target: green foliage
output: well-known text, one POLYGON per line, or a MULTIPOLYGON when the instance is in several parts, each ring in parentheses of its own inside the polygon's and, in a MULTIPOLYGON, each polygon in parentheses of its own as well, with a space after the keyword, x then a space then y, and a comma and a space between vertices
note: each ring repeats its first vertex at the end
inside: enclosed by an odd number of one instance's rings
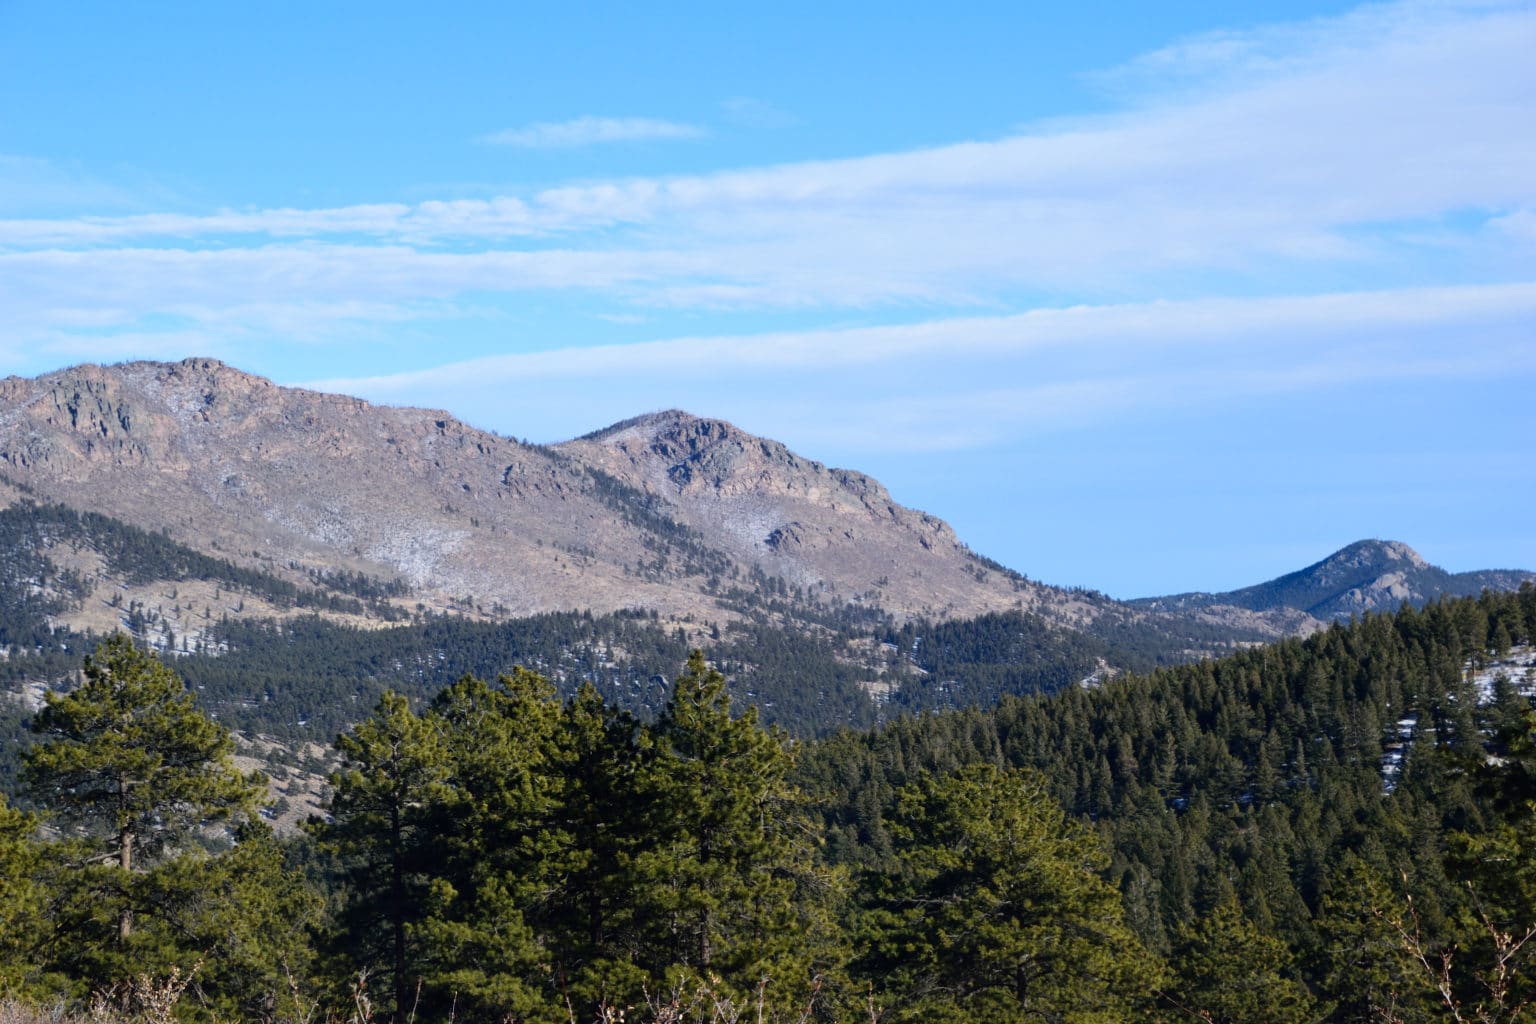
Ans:
POLYGON ((1345 856, 1330 893, 1324 898, 1317 922, 1322 942, 1314 952, 1319 988, 1333 1003, 1331 1019, 1352 1024, 1395 1020, 1406 1024, 1425 1024, 1442 1019, 1442 1009, 1422 966, 1404 946, 1401 925, 1412 927, 1411 897, 1404 892, 1402 878, 1392 880, 1351 852, 1345 856))
POLYGON ((25 991, 47 987, 39 976, 42 965, 36 963, 35 954, 45 943, 52 930, 45 879, 46 851, 36 838, 38 823, 36 817, 9 807, 0 794, 0 991, 25 991))
MULTIPOLYGON (((514 664, 545 674, 565 697, 590 684, 606 701, 651 719, 662 710, 671 690, 666 680, 688 655, 687 641, 641 614, 551 613, 493 624, 446 617, 387 629, 359 629, 311 617, 275 622, 232 621, 214 626, 209 639, 215 653, 180 658, 177 664, 207 705, 241 729, 285 738, 330 740, 389 689, 423 703, 466 674, 491 680, 514 664)), ((857 684, 862 675, 831 641, 767 626, 726 627, 710 655, 735 673, 735 698, 762 707, 765 718, 804 736, 873 723, 876 709, 857 684)))
POLYGON ((893 702, 906 711, 992 707, 1004 698, 1057 692, 1093 675, 1103 664, 1142 672, 1186 662, 1198 651, 1228 651, 1263 638, 1259 634, 1200 622, 1192 616, 1141 613, 1132 615, 1098 595, 1091 595, 1103 605, 1092 622, 1079 631, 1058 626, 1033 613, 1013 612, 986 614, 973 619, 910 623, 881 633, 881 639, 910 660, 922 673, 903 675, 893 702))
POLYGON ((338 920, 335 946, 347 964, 343 979, 361 969, 385 980, 386 1006, 397 1021, 405 1020, 423 958, 414 929, 433 899, 431 879, 436 867, 432 811, 446 794, 449 754, 437 722, 414 714, 405 698, 386 691, 372 714, 336 740, 343 766, 329 780, 333 790, 329 820, 316 826, 317 839, 340 862, 344 909, 338 920))
POLYGON ((260 822, 245 822, 238 831, 232 848, 215 856, 192 851, 148 873, 143 888, 146 906, 153 907, 157 926, 163 933, 160 954, 152 960, 138 953, 138 973, 150 970, 158 977, 178 968, 192 972, 192 990, 202 1008, 219 1017, 247 1020, 299 1019, 310 1002, 314 968, 313 935, 321 922, 322 900, 293 865, 289 847, 260 822))
POLYGON ((228 731, 199 712, 180 677, 121 633, 113 635, 85 660, 84 683, 70 694, 49 693, 31 728, 43 741, 26 753, 24 777, 38 801, 54 811, 60 820, 103 842, 125 872, 135 868, 135 858, 149 863, 208 823, 254 808, 260 778, 243 776, 232 764, 233 741, 228 731))
POLYGON ((1050 693, 1072 684, 1093 672, 1099 659, 1111 654, 1107 646, 1083 633, 1051 625, 1038 615, 1014 612, 940 623, 910 623, 884 637, 924 671, 905 680, 895 698, 901 706, 915 710, 991 706, 1004 694, 1050 693))
POLYGON ((86 662, 84 683, 68 695, 51 694, 32 725, 42 741, 26 753, 24 772, 36 798, 66 830, 62 838, 21 852, 42 870, 16 876, 32 896, 45 891, 49 910, 32 929, 27 961, 68 988, 102 989, 146 975, 194 974, 202 1008, 215 1012, 262 1007, 288 989, 284 970, 307 971, 308 928, 318 904, 286 868, 281 850, 265 828, 248 820, 260 790, 259 777, 242 775, 230 761, 233 744, 229 732, 200 713, 177 675, 120 633, 102 643, 86 662), (211 826, 234 818, 234 835, 215 833, 211 826), (218 856, 208 850, 233 840, 234 848, 218 856))
POLYGON ((1478 787, 1491 803, 1491 822, 1483 832, 1454 832, 1448 840, 1448 872, 1465 888, 1468 899, 1458 907, 1454 930, 1456 958, 1448 965, 1445 978, 1463 1006, 1476 1006, 1483 1020, 1525 1020, 1536 1014, 1536 711, 1528 704, 1518 712, 1504 708, 1495 740, 1500 756, 1477 763, 1478 787))
POLYGON ((890 1005, 884 1018, 893 1021, 1101 1021, 1134 1019, 1159 977, 1156 963, 1125 924, 1119 894, 1101 875, 1109 861, 1094 834, 1067 819, 1036 776, 980 763, 951 776, 928 776, 897 794, 895 869, 868 876, 864 929, 868 950, 857 967, 890 1005))
POLYGON ((1281 971, 1337 1005, 1336 1019, 1366 1019, 1376 1011, 1354 996, 1370 990, 1408 1005, 1415 980, 1384 955, 1371 958, 1384 972, 1373 982, 1344 950, 1351 940, 1383 952, 1390 936, 1348 932, 1344 919, 1361 908, 1349 898, 1352 870, 1383 879, 1408 878, 1384 913, 1411 896, 1427 950, 1465 946, 1466 982, 1458 981, 1470 1000, 1475 964, 1487 965, 1491 934, 1476 910, 1473 891, 1507 910, 1497 921, 1507 933, 1523 920, 1519 894, 1499 890, 1492 879, 1520 880, 1533 845, 1487 846, 1503 869, 1475 878, 1456 862, 1457 834, 1495 838, 1502 792, 1529 792, 1525 761, 1508 753, 1518 747, 1519 729, 1499 737, 1497 724, 1521 717, 1514 697, 1481 708, 1464 670, 1504 642, 1528 643, 1536 629, 1536 589, 1444 602, 1331 628, 1305 641, 1286 641, 1225 658, 1038 697, 1004 698, 993 713, 966 711, 895 720, 876 733, 839 735, 807 749, 796 777, 821 807, 830 858, 886 873, 898 863, 901 821, 891 814, 896 792, 973 764, 1001 764, 1037 770, 1071 817, 1092 821, 1107 843, 1129 921, 1147 946, 1172 952, 1187 921, 1206 919, 1233 896, 1257 932, 1284 945, 1297 967, 1281 971), (1486 752, 1501 756, 1496 785, 1474 785, 1486 752))
POLYGON ((1304 1024, 1319 1018, 1318 1008, 1304 986, 1294 976, 1290 954, 1282 942, 1263 933, 1244 915, 1234 896, 1221 902, 1213 911, 1179 929, 1169 963, 1169 983, 1162 998, 1173 1010, 1165 1015, 1171 1021, 1191 1018, 1213 1024, 1304 1024))
MULTIPOLYGON (((178 836, 135 839, 133 870, 123 871, 107 804, 65 807, 77 795, 44 770, 35 792, 56 802, 69 835, 41 845, 31 818, 0 806, 0 881, 18 909, 0 905, 0 976, 30 992, 84 990, 143 969, 162 979, 203 957, 184 1015, 303 1018, 312 979, 326 977, 338 1012, 361 967, 383 1012, 426 1019, 565 1021, 609 1014, 740 1014, 761 1005, 762 1019, 866 1019, 871 995, 882 1020, 1336 1020, 1521 1019, 1533 972, 1526 936, 1536 914, 1536 716, 1512 685, 1481 705, 1466 671, 1536 633, 1536 588, 1379 616, 1227 658, 965 710, 897 719, 878 731, 797 744, 734 708, 719 652, 732 650, 736 694, 765 694, 765 673, 747 668, 751 631, 721 636, 715 666, 695 652, 650 721, 619 704, 630 676, 583 680, 590 668, 617 666, 600 620, 579 616, 524 623, 564 685, 531 671, 457 678, 426 704, 387 691, 372 714, 339 739, 330 818, 295 848, 248 824, 222 835, 205 827, 218 809, 144 819, 178 836), (318 962, 311 949, 317 899, 297 881, 296 862, 326 885, 332 911, 318 962)), ((432 664, 493 657, 500 639, 451 627, 401 657, 393 639, 333 651, 331 666, 373 666, 333 703, 408 675, 422 698, 437 690, 432 664), (469 651, 442 657, 457 638, 478 638, 469 651)), ((1061 653, 1021 618, 943 633, 930 656, 956 673, 1044 651, 1036 669, 1061 653)), ((189 714, 189 697, 127 643, 120 672, 163 687, 140 723, 189 714)), ((270 679, 324 657, 322 631, 300 632, 270 679)), ((682 642, 635 616, 628 656, 653 639, 661 653, 682 642)), ((195 725, 139 735, 146 747, 204 733, 195 725)), ((63 772, 87 761, 34 752, 27 763, 63 772)), ((56 697, 39 723, 85 721, 56 697)), ((764 664, 815 664, 789 645, 764 664)), ((110 675, 105 646, 91 672, 110 675)))
POLYGON ((330 822, 316 826, 315 835, 339 860, 343 885, 335 946, 338 981, 365 968, 392 994, 383 1007, 397 1017, 413 1006, 429 1016, 453 1014, 467 1020, 562 1020, 577 1006, 584 1018, 604 1005, 632 1005, 683 980, 682 970, 742 1000, 767 976, 778 980, 765 1006, 805 997, 814 976, 834 973, 840 957, 829 902, 836 875, 817 866, 811 832, 786 778, 791 762, 785 736, 760 729, 752 712, 733 719, 723 679, 695 652, 653 729, 584 688, 563 707, 547 680, 521 668, 489 685, 471 675, 451 686, 419 716, 395 694, 337 743, 345 762, 334 778, 330 822))
POLYGON ((560 786, 555 763, 560 707, 547 680, 520 668, 491 685, 469 676, 439 695, 429 714, 447 740, 450 764, 445 793, 434 810, 434 901, 420 930, 423 943, 431 948, 432 965, 426 972, 426 1013, 457 996, 457 1012, 473 1019, 536 1015, 549 991, 546 951, 534 929, 546 892, 561 885, 557 864, 568 840, 552 820, 560 786))
POLYGON ((740 993, 750 992, 763 977, 807 985, 826 955, 827 927, 817 908, 818 884, 809 832, 786 776, 793 762, 785 735, 760 729, 754 709, 732 718, 724 677, 695 650, 674 686, 672 698, 652 731, 657 753, 646 762, 638 783, 647 808, 648 842, 633 861, 640 962, 656 976, 667 965, 691 968, 703 976, 717 975, 740 993))

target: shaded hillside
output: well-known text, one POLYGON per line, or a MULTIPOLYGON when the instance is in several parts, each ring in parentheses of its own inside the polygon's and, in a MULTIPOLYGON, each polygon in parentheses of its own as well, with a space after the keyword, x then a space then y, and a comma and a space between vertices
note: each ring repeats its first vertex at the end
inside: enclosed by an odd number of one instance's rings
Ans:
POLYGON ((567 697, 588 682, 609 702, 648 717, 659 711, 692 646, 707 645, 714 660, 733 669, 733 692, 740 706, 757 705, 763 718, 803 737, 873 723, 875 707, 856 683, 864 671, 845 657, 837 639, 744 624, 725 628, 716 639, 667 628, 646 613, 550 613, 492 624, 448 617, 389 629, 360 629, 333 624, 317 617, 284 622, 230 622, 216 629, 210 638, 217 652, 176 659, 176 668, 198 692, 200 703, 239 730, 290 739, 326 742, 355 722, 387 688, 422 703, 467 674, 492 679, 519 666, 541 672, 567 697))
POLYGON ((146 646, 174 656, 209 710, 243 733, 271 735, 290 742, 330 740, 388 688, 424 701, 467 672, 491 678, 520 664, 545 672, 566 692, 587 681, 616 704, 651 715, 690 648, 700 646, 731 676, 737 701, 758 705, 765 719, 804 737, 871 723, 882 714, 971 705, 990 706, 1004 695, 1052 691, 1102 669, 1139 668, 1186 660, 1192 653, 1227 650, 1256 637, 1211 629, 1187 618, 1107 611, 1084 633, 1023 611, 900 626, 841 613, 813 623, 815 608, 795 601, 788 585, 755 569, 720 597, 738 602, 737 618, 666 620, 654 611, 555 613, 487 622, 465 601, 450 615, 406 612, 403 583, 351 573, 307 573, 307 587, 270 572, 209 555, 110 517, 34 500, 11 487, 13 504, 0 509, 0 553, 7 579, 0 591, 0 692, 7 716, 74 677, 93 635, 122 630, 146 646))
POLYGON ((1111 609, 1080 630, 1058 626, 1033 613, 1009 612, 940 622, 914 621, 886 631, 879 637, 889 652, 900 656, 905 672, 895 673, 888 699, 893 709, 912 712, 940 709, 991 708, 1006 697, 1053 693, 1072 685, 1095 686, 1125 671, 1144 671, 1238 651, 1271 638, 1267 632, 1210 622, 1191 614, 1126 614, 1111 609))
MULTIPOLYGON (((325 742, 354 722, 386 687, 424 701, 468 672, 490 678, 521 664, 545 673, 568 693, 589 681, 610 701, 646 715, 658 711, 669 681, 694 647, 703 645, 732 667, 738 701, 760 705, 764 717, 802 736, 873 722, 875 708, 857 682, 869 674, 845 635, 823 628, 785 628, 767 622, 668 624, 654 612, 634 611, 595 616, 588 612, 555 613, 490 622, 463 615, 409 615, 391 600, 400 585, 356 574, 312 576, 310 586, 195 551, 165 537, 101 515, 22 498, 0 512, 0 719, 18 722, 43 689, 69 683, 96 635, 119 630, 170 658, 194 685, 205 708, 244 733, 325 742)), ((9 746, 19 727, 0 725, 0 748, 9 746)))
POLYGON ((1219 594, 1191 593, 1130 601, 1131 605, 1149 610, 1184 612, 1230 607, 1256 612, 1273 612, 1289 609, 1323 620, 1342 618, 1368 611, 1394 610, 1405 603, 1420 606, 1439 597, 1475 596, 1485 590, 1514 591, 1526 580, 1536 580, 1536 572, 1517 570, 1487 570, 1453 574, 1429 563, 1404 543, 1366 539, 1355 543, 1306 568, 1248 588, 1219 594))

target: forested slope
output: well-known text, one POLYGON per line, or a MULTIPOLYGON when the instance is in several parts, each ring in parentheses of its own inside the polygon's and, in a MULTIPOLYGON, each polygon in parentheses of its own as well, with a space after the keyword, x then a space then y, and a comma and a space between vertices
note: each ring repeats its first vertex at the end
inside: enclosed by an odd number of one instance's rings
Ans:
POLYGON ((473 1021, 602 1019, 669 1020, 1132 1021, 1526 1021, 1536 993, 1536 713, 1532 712, 1536 587, 1516 593, 1434 603, 1230 657, 973 709, 896 719, 880 729, 797 743, 732 707, 724 678, 694 653, 653 720, 643 722, 587 685, 564 701, 545 678, 521 668, 490 683, 466 676, 424 703, 388 693, 340 740, 327 817, 287 843, 245 818, 260 792, 224 765, 229 740, 182 696, 135 700, 135 685, 175 694, 163 668, 121 639, 102 649, 78 694, 51 698, 25 772, 35 806, 56 811, 60 834, 39 833, 35 820, 0 807, 0 863, 10 896, 0 909, 0 980, 31 998, 79 999, 109 984, 206 970, 175 1011, 185 1019, 297 1020, 359 1008, 358 971, 371 980, 366 1004, 399 1021, 418 1013, 473 1021), (192 736, 203 736, 197 757, 170 760, 129 826, 90 816, 96 783, 192 736), (203 820, 202 843, 167 842, 166 829, 203 820), (178 798, 180 771, 220 785, 178 798), (121 744, 121 721, 137 722, 134 743, 121 744))
MULTIPOLYGON (((914 780, 977 763, 1033 769, 1070 814, 1092 823, 1109 849, 1128 918, 1150 948, 1176 955, 1188 920, 1209 920, 1234 899, 1247 923, 1289 950, 1298 975, 1336 1006, 1333 1019, 1370 1019, 1369 1000, 1386 998, 1380 978, 1364 978, 1350 963, 1367 892, 1383 913, 1415 907, 1428 946, 1478 948, 1478 923, 1466 883, 1508 889, 1509 878, 1469 878, 1467 862, 1448 870, 1447 834, 1487 835, 1501 819, 1494 790, 1478 790, 1478 778, 1491 770, 1483 755, 1531 745, 1528 656, 1487 693, 1473 682, 1480 668, 1536 632, 1536 591, 1528 585, 1518 593, 1449 601, 1334 627, 1307 640, 1289 640, 1233 656, 1034 698, 1005 698, 994 712, 970 711, 900 719, 873 733, 845 734, 809 749, 798 777, 823 805, 830 855, 835 862, 884 868, 899 845, 900 828, 887 819, 897 793, 914 780)), ((1504 911, 1533 924, 1529 887, 1504 911)), ((1517 871, 1532 871, 1527 850, 1517 871)))

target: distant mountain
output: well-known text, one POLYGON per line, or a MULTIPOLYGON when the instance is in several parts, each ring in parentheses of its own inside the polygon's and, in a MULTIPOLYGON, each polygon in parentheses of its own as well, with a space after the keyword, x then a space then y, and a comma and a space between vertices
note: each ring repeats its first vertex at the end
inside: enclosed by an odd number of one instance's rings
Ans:
POLYGON ((1405 543, 1363 539, 1308 567, 1261 584, 1226 593, 1190 593, 1131 601, 1131 605, 1153 611, 1174 613, 1227 608, 1266 613, 1294 610, 1324 622, 1368 611, 1393 611, 1405 603, 1420 605, 1443 596, 1475 596, 1483 590, 1514 590, 1527 580, 1536 581, 1536 572, 1517 570, 1487 570, 1453 574, 1430 564, 1405 543))
POLYGON ((0 380, 0 472, 12 486, 0 498, 32 497, 123 520, 215 557, 310 586, 318 578, 366 577, 393 586, 397 604, 501 618, 561 610, 657 609, 664 618, 720 619, 784 608, 829 614, 948 618, 1018 609, 1067 625, 1091 621, 1113 602, 1028 581, 970 552, 942 520, 898 505, 879 483, 858 472, 830 468, 728 424, 675 411, 644 416, 565 444, 540 447, 469 427, 444 412, 374 405, 356 398, 285 388, 206 358, 172 364, 148 362, 76 367, 30 379, 0 380))
POLYGON ((991 615, 1024 616, 1042 651, 1074 650, 1062 666, 1106 657, 1112 666, 1151 665, 1221 653, 1239 645, 1312 630, 1334 615, 1489 587, 1511 587, 1530 574, 1446 574, 1399 545, 1363 542, 1297 574, 1229 595, 1192 594, 1127 603, 1034 582, 970 551, 942 519, 901 506, 880 483, 858 471, 832 468, 724 422, 673 410, 640 416, 571 441, 543 447, 470 427, 445 412, 375 405, 355 398, 283 387, 209 359, 76 367, 36 377, 0 380, 0 510, 27 500, 105 517, 153 534, 176 550, 133 538, 106 520, 69 523, 50 511, 22 514, 0 532, 16 567, 41 551, 40 570, 18 584, 35 591, 48 623, 97 631, 145 621, 192 649, 221 618, 287 618, 316 611, 335 622, 373 627, 439 611, 492 621, 564 611, 604 613, 638 609, 685 628, 695 641, 712 633, 711 623, 748 622, 826 626, 953 622, 991 615), (1091 650, 1051 630, 1082 631, 1101 646, 1091 650))

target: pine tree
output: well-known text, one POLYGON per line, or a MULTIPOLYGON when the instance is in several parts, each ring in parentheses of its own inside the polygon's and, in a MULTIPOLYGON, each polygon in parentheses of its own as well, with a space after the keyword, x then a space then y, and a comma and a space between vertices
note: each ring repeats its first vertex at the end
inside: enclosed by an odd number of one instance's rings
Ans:
POLYGON ((343 759, 342 768, 331 776, 330 820, 316 827, 317 839, 339 859, 346 889, 336 942, 349 965, 388 978, 388 1009, 397 1024, 406 1020, 421 973, 413 933, 427 915, 430 875, 436 868, 430 812, 444 796, 448 757, 437 720, 415 715, 405 697, 386 691, 371 716, 337 738, 336 746, 343 759))
POLYGON ((1404 891, 1405 876, 1390 882, 1383 873, 1352 852, 1344 855, 1331 882, 1333 890, 1324 901, 1317 921, 1323 942, 1317 953, 1320 991, 1331 1003, 1330 1018, 1348 1024, 1377 1024, 1384 1021, 1423 1024, 1445 1019, 1432 981, 1404 943, 1411 935, 1417 941, 1425 938, 1412 896, 1404 891))
POLYGON ((741 994, 771 978, 770 1000, 796 1001, 804 997, 821 960, 829 957, 830 927, 822 908, 831 888, 812 866, 810 831, 787 776, 793 760, 784 735, 758 726, 755 708, 733 719, 724 677, 693 651, 653 732, 657 749, 639 782, 654 840, 634 858, 633 873, 639 962, 656 975, 670 966, 717 977, 741 994))
POLYGON ((1488 829, 1478 833, 1456 832, 1448 836, 1447 872, 1462 884, 1465 901, 1454 922, 1458 959, 1451 975, 1466 1006, 1475 1006, 1479 1021, 1524 1021, 1536 1011, 1536 853, 1536 709, 1526 706, 1521 714, 1508 713, 1495 738, 1503 756, 1483 761, 1476 766, 1477 788, 1494 813, 1488 829))
MULTIPOLYGON (((314 1002, 308 991, 313 973, 312 937, 321 920, 322 898, 289 862, 293 850, 260 820, 248 820, 239 826, 235 847, 217 857, 183 857, 149 874, 144 889, 167 928, 201 963, 193 979, 200 1003, 224 1020, 301 1020, 314 1002)), ((183 955, 180 959, 183 969, 190 967, 183 955)))
POLYGON ((1174 1010, 1166 1016, 1169 1021, 1192 1019, 1215 1024, 1304 1024, 1317 1018, 1318 1010, 1306 989, 1289 976, 1292 961, 1283 943, 1259 930, 1244 914, 1235 898, 1227 898, 1208 916, 1185 926, 1178 935, 1170 962, 1170 983, 1162 998, 1174 1010))
POLYGON ((1158 978, 1157 964, 1124 923, 1119 893, 1100 876, 1108 860, 1093 834, 1067 820, 1038 776, 979 764, 953 775, 928 777, 899 794, 896 870, 869 876, 864 936, 868 951, 857 967, 890 1002, 885 1020, 933 1022, 1091 1021, 1128 1019, 1158 978))
POLYGON ((245 776, 232 764, 233 741, 229 731, 199 711, 180 677, 121 633, 104 641, 85 661, 83 686, 66 695, 51 693, 31 726, 43 741, 25 754, 24 777, 38 801, 91 842, 93 860, 115 859, 118 876, 112 884, 127 896, 119 898, 116 917, 119 938, 126 942, 132 933, 134 909, 130 879, 187 842, 195 831, 253 807, 260 790, 260 776, 245 776))
POLYGON ((47 911, 48 893, 43 881, 45 848, 37 839, 37 818, 6 805, 4 795, 0 793, 0 990, 13 992, 26 989, 39 980, 38 950, 44 946, 51 924, 47 911))
POLYGON ((607 705, 594 688, 585 684, 562 709, 558 762, 562 787, 557 815, 569 842, 559 866, 562 882, 548 905, 552 955, 559 981, 580 1013, 579 1019, 593 1019, 600 1005, 622 1005, 645 987, 646 975, 631 961, 632 941, 637 934, 632 864, 652 838, 650 822, 638 790, 642 761, 651 749, 648 736, 632 714, 607 705))
POLYGON ((430 815, 436 851, 431 903, 419 932, 432 951, 424 970, 423 1013, 455 1011, 468 1019, 534 1018, 552 997, 543 924, 551 894, 562 886, 561 853, 569 844, 555 817, 560 785, 554 760, 560 705, 548 680, 521 667, 490 684, 469 675, 438 696, 427 717, 438 723, 448 757, 445 785, 430 815))

